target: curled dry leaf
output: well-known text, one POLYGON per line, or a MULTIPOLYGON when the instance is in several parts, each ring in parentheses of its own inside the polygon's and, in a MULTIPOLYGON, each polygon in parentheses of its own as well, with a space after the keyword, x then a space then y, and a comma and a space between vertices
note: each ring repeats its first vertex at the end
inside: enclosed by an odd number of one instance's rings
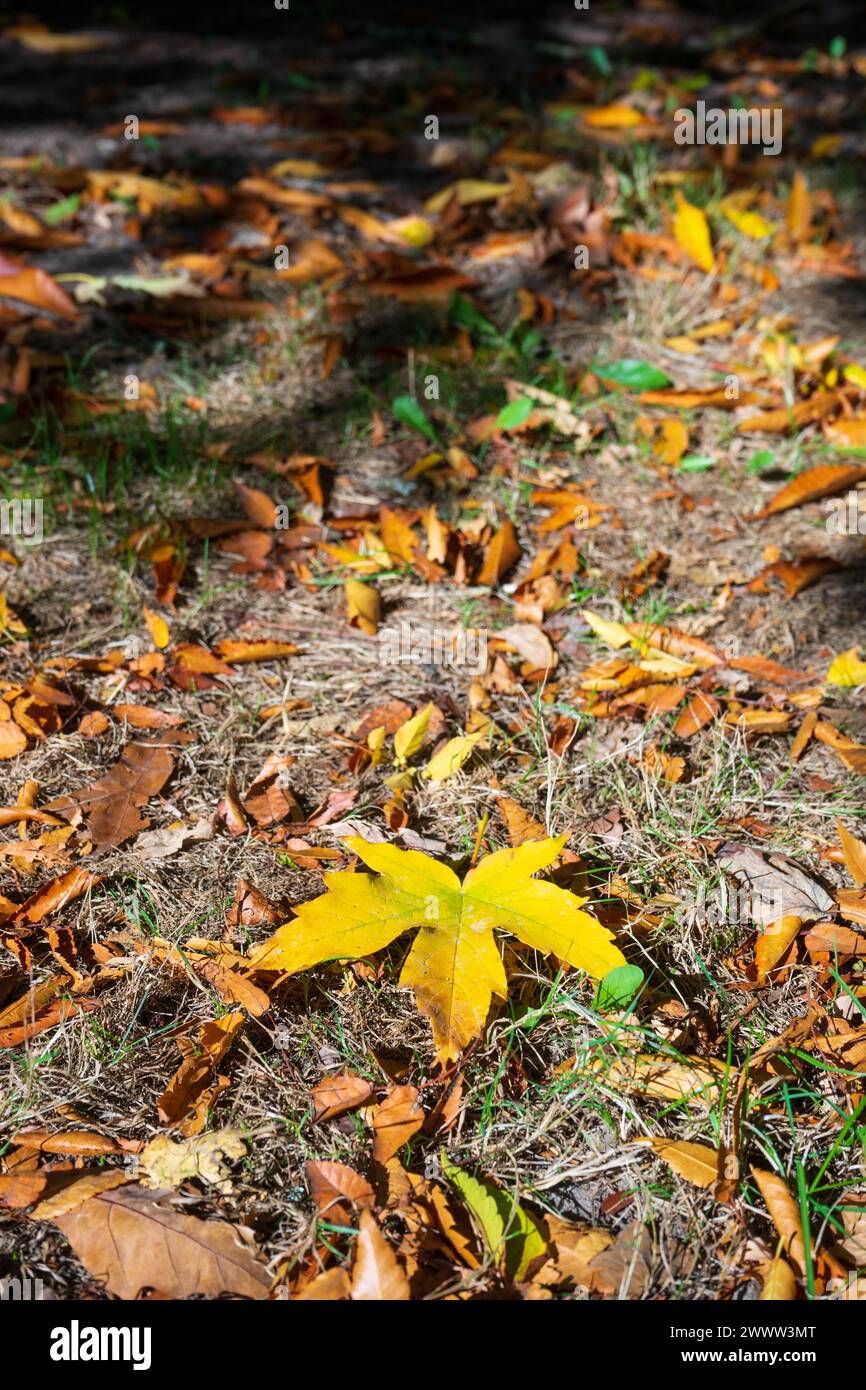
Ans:
POLYGON ((420 1130, 424 1123, 424 1112, 418 1101, 419 1091, 409 1084, 394 1087, 384 1101, 370 1109, 367 1114, 374 1131, 373 1156, 378 1162, 385 1164, 420 1130))
POLYGON ((313 1120, 317 1122, 333 1118, 366 1102, 372 1095, 372 1087, 368 1081, 352 1073, 345 1072, 332 1076, 326 1077, 314 1087, 311 1093, 314 1105, 313 1120))
POLYGON ((751 1171, 775 1227, 784 1244, 785 1249, 799 1276, 803 1278, 806 1273, 805 1250, 799 1207, 783 1179, 777 1174, 752 1166, 751 1171))
POLYGON ((375 1206, 375 1195, 371 1186, 364 1178, 348 1165, 332 1161, 310 1161, 305 1164, 305 1173, 310 1190, 321 1217, 336 1224, 349 1224, 352 1215, 350 1203, 359 1208, 365 1209, 375 1206))
MULTIPOLYGON (((787 484, 762 508, 747 519, 756 520, 846 491, 854 487, 866 477, 866 465, 822 464, 799 474, 787 484)), ((786 417, 780 428, 787 428, 787 412, 782 412, 786 417)))
POLYGON ((184 1054, 184 1060, 157 1104, 161 1124, 172 1126, 177 1125, 193 1111, 215 1078, 216 1068, 231 1046, 244 1022, 244 1013, 235 1012, 220 1019, 207 1022, 200 1027, 195 1044, 186 1039, 180 1040, 178 1044, 184 1054))
POLYGON ((408 1301, 411 1295, 408 1280, 396 1256, 380 1230, 372 1214, 365 1209, 361 1214, 352 1269, 350 1297, 354 1300, 377 1301, 408 1301))

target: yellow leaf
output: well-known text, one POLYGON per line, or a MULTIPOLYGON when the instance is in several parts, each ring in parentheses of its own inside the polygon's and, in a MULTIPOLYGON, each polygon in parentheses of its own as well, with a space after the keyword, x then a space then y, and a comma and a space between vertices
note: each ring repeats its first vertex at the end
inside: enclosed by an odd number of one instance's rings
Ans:
POLYGON ((852 835, 837 817, 837 828, 840 838, 840 842, 847 870, 858 886, 866 886, 866 844, 852 835))
POLYGON ((581 616, 596 635, 616 650, 632 642, 632 635, 624 625, 618 622, 607 620, 589 610, 581 610, 581 616))
POLYGON ((483 732, 451 738, 429 761, 424 771, 424 776, 437 783, 446 780, 461 768, 483 736, 483 732))
POLYGON ((325 875, 326 893, 298 907, 297 914, 254 953, 255 967, 295 973, 326 960, 356 959, 376 952, 412 926, 420 928, 405 962, 399 983, 414 990, 418 1007, 430 1019, 439 1057, 444 1062, 455 1058, 483 1028, 493 994, 505 999, 508 987, 493 928, 505 928, 525 944, 599 977, 625 962, 609 931, 580 907, 584 900, 553 884, 532 879, 532 874, 554 862, 566 837, 534 841, 489 855, 468 873, 462 887, 452 869, 421 853, 352 837, 344 841, 379 877, 346 871, 325 875))
POLYGON ((347 602, 349 622, 370 636, 377 634, 381 613, 381 601, 378 591, 372 586, 353 578, 346 578, 344 586, 347 602))
POLYGON ((429 198, 425 204, 425 211, 435 214, 441 212, 454 195, 460 206, 466 206, 480 202, 495 200, 509 192, 512 183, 499 184, 472 178, 464 178, 456 181, 429 198))
POLYGON ((592 127, 619 129, 629 128, 644 123, 647 119, 641 112, 632 107, 622 104, 614 104, 593 109, 584 116, 584 122, 592 127))
POLYGON ((758 982, 764 984, 770 972, 786 952, 803 925, 802 920, 799 916, 789 914, 783 916, 767 925, 757 939, 755 947, 755 958, 758 982))
POLYGON ((433 709, 432 703, 428 703, 426 707, 406 721, 395 733, 394 742, 395 760, 402 765, 417 752, 423 741, 433 709))
POLYGON ((709 1188, 717 1182, 719 1177, 719 1156, 716 1150, 702 1144, 685 1141, 673 1141, 663 1138, 653 1138, 648 1141, 657 1155, 677 1173, 691 1183, 702 1188, 709 1188))
POLYGON ((852 363, 845 366, 843 374, 845 379, 861 389, 866 390, 866 370, 861 365, 852 363))
POLYGON ((170 639, 170 635, 168 625, 160 615, 148 608, 143 608, 143 615, 146 626, 155 646, 161 650, 168 646, 170 639))
POLYGON ((678 191, 676 197, 677 208, 673 221, 673 230, 676 241, 694 263, 707 274, 715 271, 716 264, 712 249, 709 226, 704 212, 699 208, 689 203, 678 191))
POLYGON ((859 660, 859 647, 854 646, 835 658, 830 667, 827 674, 828 683, 843 687, 855 687, 866 684, 866 663, 859 660))
POLYGON ((763 1277, 763 1287, 759 1296, 759 1300, 776 1301, 790 1301, 796 1299, 797 1287, 796 1276, 788 1263, 783 1258, 779 1257, 767 1263, 763 1277))
POLYGON ((393 220, 385 225, 389 235, 389 239, 395 239, 416 247, 423 247, 429 244, 433 238, 433 229, 427 220, 419 216, 410 215, 403 218, 393 220))
POLYGON ((751 211, 741 209, 732 204, 727 200, 723 200, 720 207, 725 217, 743 234, 755 240, 760 240, 772 234, 775 229, 773 225, 759 214, 751 211))

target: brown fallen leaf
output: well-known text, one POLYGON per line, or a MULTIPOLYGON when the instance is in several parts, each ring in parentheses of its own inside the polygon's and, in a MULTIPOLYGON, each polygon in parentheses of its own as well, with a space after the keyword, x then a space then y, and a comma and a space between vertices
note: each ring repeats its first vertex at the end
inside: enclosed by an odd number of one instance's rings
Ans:
POLYGON ((45 808, 72 820, 80 809, 88 813, 88 834, 98 848, 117 846, 148 827, 149 822, 140 813, 139 808, 162 788, 174 769, 174 758, 167 748, 155 742, 145 744, 131 743, 123 750, 120 761, 95 783, 84 790, 56 799, 45 808))
POLYGON ((88 999, 74 1000, 65 998, 56 1000, 28 1017, 20 1023, 6 1027, 0 1027, 0 1048, 8 1048, 15 1047, 49 1029, 55 1027, 80 1013, 94 1011, 101 1007, 102 1001, 97 999, 88 999))
POLYGON ((763 508, 746 518, 751 521, 762 519, 770 515, 834 495, 854 487, 866 477, 866 465, 822 464, 799 474, 777 492, 763 508))
POLYGON ((721 869, 737 878, 747 896, 749 919, 758 926, 766 927, 784 917, 796 916, 805 921, 813 921, 825 915, 833 906, 833 899, 817 881, 784 856, 777 854, 763 855, 750 847, 726 842, 716 852, 721 869))
MULTIPOLYGON (((172 1298, 183 1299, 199 1295, 218 1296, 226 1292, 252 1299, 266 1299, 272 1283, 263 1260, 227 1221, 208 1221, 178 1212, 167 1203, 157 1202, 147 1190, 134 1184, 92 1197, 67 1214, 52 1218, 90 1273, 119 1299, 135 1300, 143 1289, 155 1289, 172 1298)), ((38 1220, 40 1208, 33 1214, 38 1220)))
POLYGON ((641 1298, 648 1286, 650 1274, 649 1259, 651 1252, 651 1240, 646 1227, 640 1222, 633 1222, 619 1234, 611 1245, 593 1258, 589 1266, 591 1290, 607 1295, 622 1298, 641 1298))
POLYGON ((710 1107, 717 1102, 720 1088, 725 1076, 725 1067, 714 1059, 689 1058, 683 1061, 648 1054, 619 1058, 604 1067, 605 1084, 639 1094, 668 1101, 695 1103, 710 1107))
POLYGON ((411 1085, 399 1085, 394 1087, 382 1103, 371 1108, 366 1112, 374 1131, 373 1156, 378 1162, 385 1164, 419 1131, 424 1123, 424 1112, 418 1101, 419 1091, 411 1085))
POLYGON ((321 1216, 330 1222, 340 1225, 350 1224, 351 1212, 348 1202, 362 1208, 372 1208, 375 1203, 375 1195, 369 1183, 353 1169, 342 1163, 330 1161, 310 1161, 305 1164, 305 1174, 313 1198, 321 1216))
POLYGON ((294 760, 291 756, 272 752, 243 798, 243 809, 261 827, 274 826, 287 819, 301 823, 304 819, 303 810, 288 786, 288 770, 294 760))
POLYGON ((849 738, 829 722, 818 721, 814 728, 814 737, 831 747, 847 768, 862 775, 866 775, 866 745, 860 744, 849 738))
POLYGON ((805 1251, 799 1207, 783 1179, 777 1174, 752 1166, 751 1171, 775 1227, 784 1244, 785 1249, 799 1276, 804 1279, 806 1272, 805 1251))
POLYGON ((216 644, 215 651, 223 661, 238 664, 282 659, 297 653, 298 649, 294 644, 267 639, 246 641, 225 639, 216 644))
POLYGON ((408 1280, 396 1256, 380 1230, 371 1212, 364 1210, 361 1214, 352 1269, 350 1297, 354 1300, 375 1301, 408 1301, 411 1295, 408 1280))
POLYGON ((45 918, 60 912, 69 902, 82 895, 102 881, 101 877, 77 866, 46 885, 28 898, 17 908, 13 919, 17 925, 27 923, 33 924, 42 922, 45 918))
POLYGON ((213 1082, 218 1064, 231 1046, 244 1022, 244 1014, 237 1011, 220 1019, 205 1023, 199 1029, 195 1045, 185 1038, 178 1043, 185 1057, 157 1104, 160 1121, 165 1126, 176 1126, 194 1109, 202 1095, 213 1082))
POLYGON ((333 1118, 366 1102, 372 1096, 372 1088, 369 1082, 352 1073, 344 1072, 333 1076, 326 1077, 314 1087, 311 1094, 314 1104, 313 1121, 318 1122, 333 1118))
POLYGON ((293 1295, 293 1301, 336 1301, 347 1299, 350 1294, 350 1282, 348 1274, 341 1265, 330 1269, 323 1270, 307 1283, 302 1286, 300 1290, 293 1295))
POLYGON ((494 640, 504 642, 515 649, 525 661, 529 662, 535 669, 544 670, 555 667, 557 663, 557 656, 549 640, 543 631, 532 624, 520 623, 498 630, 494 640))
POLYGON ((49 1195, 39 1202, 30 1215, 33 1220, 51 1221, 75 1211, 86 1202, 101 1194, 129 1184, 132 1180, 131 1173, 121 1168, 92 1168, 70 1173, 57 1174, 58 1181, 54 1182, 49 1174, 49 1195))
POLYGON ((36 1203, 44 1192, 48 1179, 48 1173, 44 1172, 13 1172, 0 1175, 0 1207, 15 1209, 23 1209, 36 1203))
POLYGON ((497 807, 505 822, 512 847, 517 847, 529 840, 539 840, 547 837, 548 831, 544 824, 536 820, 515 801, 507 796, 497 796, 497 807))
POLYGON ((277 909, 266 896, 245 879, 241 878, 237 881, 234 900, 227 914, 227 929, 268 926, 276 923, 279 917, 277 909))
POLYGON ((790 750, 790 758, 793 763, 797 762, 808 745, 811 739, 818 720, 817 711, 811 710, 806 715, 792 743, 790 750))
POLYGON ((691 737, 706 725, 719 716, 721 709, 719 702, 713 696, 699 692, 690 699, 688 704, 678 717, 675 723, 673 732, 675 736, 686 739, 691 737))
POLYGON ((857 886, 866 886, 866 843, 858 839, 849 832, 838 817, 836 823, 846 867, 857 886))
POLYGON ((0 274, 0 300, 11 300, 17 305, 22 304, 34 309, 71 321, 78 317, 79 311, 67 294, 47 272, 38 268, 15 268, 12 273, 7 272, 0 274))
POLYGON ((842 568, 840 563, 830 557, 814 556, 798 562, 780 560, 766 566, 747 586, 748 591, 754 593, 768 593, 768 580, 772 577, 778 578, 783 585, 786 598, 791 599, 805 589, 817 582, 828 573, 842 568))
POLYGON ((480 585, 495 586, 519 559, 521 553, 513 524, 507 519, 485 548, 483 564, 475 582, 480 585))
POLYGON ((536 1277, 537 1281, 546 1285, 570 1282, 582 1288, 589 1288, 592 1281, 591 1262, 613 1244, 614 1238, 612 1233, 603 1228, 592 1228, 582 1224, 573 1225, 549 1214, 544 1219, 554 1252, 554 1259, 541 1267, 536 1277))
POLYGON ((42 1129, 19 1132, 13 1136, 10 1142, 22 1148, 50 1154, 62 1154, 78 1156, 90 1156, 123 1153, 123 1147, 116 1139, 96 1132, 83 1130, 51 1132, 42 1129))
MULTIPOLYGON (((804 400, 800 401, 790 407, 784 406, 766 411, 742 421, 737 426, 738 432, 744 433, 755 432, 787 434, 805 425, 822 419, 836 409, 839 400, 834 392, 819 392, 804 400)), ((755 520, 760 513, 746 519, 755 520)))
POLYGON ((811 928, 804 939, 807 950, 819 952, 826 952, 833 956, 850 956, 861 957, 866 956, 866 934, 857 932, 850 928, 828 922, 820 922, 811 928))

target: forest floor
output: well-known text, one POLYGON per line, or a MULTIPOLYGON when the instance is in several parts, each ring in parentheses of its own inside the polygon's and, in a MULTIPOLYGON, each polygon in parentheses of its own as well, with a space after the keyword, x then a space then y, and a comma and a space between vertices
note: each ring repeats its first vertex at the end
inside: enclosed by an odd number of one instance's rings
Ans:
POLYGON ((597 5, 556 20, 406 27, 274 13, 272 33, 240 39, 93 28, 77 45, 27 26, 0 31, 0 324, 0 475, 5 497, 0 545, 0 1275, 41 1278, 54 1297, 362 1297, 372 1274, 392 1297, 739 1299, 863 1294, 866 1023, 866 667, 859 658, 866 591, 866 287, 856 167, 866 149, 866 47, 791 23, 769 35, 758 22, 721 35, 708 17, 648 6, 629 15, 597 5), (459 1055, 450 1055, 399 978, 409 936, 361 957, 280 975, 250 957, 338 868, 364 870, 346 836, 424 854, 463 871, 492 851, 566 837, 548 877, 582 899, 644 981, 612 999, 583 972, 508 935, 498 938, 510 987, 459 1055), (782 147, 676 143, 678 109, 784 111, 782 147), (42 506, 37 535, 26 537, 28 499, 42 506), (447 775, 429 761, 452 739, 447 775))

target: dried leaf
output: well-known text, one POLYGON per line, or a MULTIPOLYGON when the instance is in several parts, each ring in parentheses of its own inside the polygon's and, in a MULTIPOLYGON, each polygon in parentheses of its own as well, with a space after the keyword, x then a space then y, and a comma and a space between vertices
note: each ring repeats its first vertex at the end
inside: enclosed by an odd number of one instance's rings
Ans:
POLYGON ((372 1214, 365 1209, 361 1214, 352 1270, 350 1296, 353 1300, 376 1301, 406 1301, 410 1299, 410 1287, 405 1274, 390 1246, 381 1232, 372 1214))
POLYGON ((271 1283, 264 1262, 226 1221, 207 1221, 181 1213, 153 1199, 150 1193, 136 1185, 95 1196, 54 1221, 90 1273, 118 1298, 135 1299, 143 1289, 152 1288, 172 1298, 182 1299, 200 1295, 218 1296, 226 1292, 254 1299, 267 1298, 271 1283))

